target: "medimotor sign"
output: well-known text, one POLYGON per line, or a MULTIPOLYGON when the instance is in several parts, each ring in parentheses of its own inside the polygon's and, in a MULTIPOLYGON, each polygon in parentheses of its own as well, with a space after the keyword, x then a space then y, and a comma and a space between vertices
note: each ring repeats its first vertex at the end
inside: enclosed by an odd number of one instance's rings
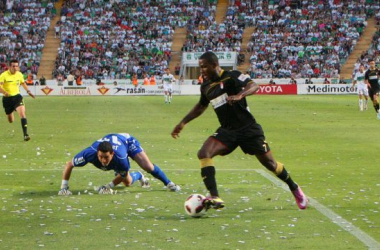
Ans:
POLYGON ((297 94, 352 94, 356 93, 356 88, 352 90, 350 85, 340 84, 300 84, 302 85, 297 85, 297 94))

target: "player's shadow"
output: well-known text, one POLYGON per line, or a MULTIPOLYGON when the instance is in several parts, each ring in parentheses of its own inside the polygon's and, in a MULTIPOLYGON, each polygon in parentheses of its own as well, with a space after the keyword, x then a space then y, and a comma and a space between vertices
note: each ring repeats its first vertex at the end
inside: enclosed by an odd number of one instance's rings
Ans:
POLYGON ((26 190, 14 194, 14 196, 21 197, 27 197, 31 198, 36 197, 47 197, 54 196, 58 194, 58 191, 54 190, 35 191, 31 190, 26 190))

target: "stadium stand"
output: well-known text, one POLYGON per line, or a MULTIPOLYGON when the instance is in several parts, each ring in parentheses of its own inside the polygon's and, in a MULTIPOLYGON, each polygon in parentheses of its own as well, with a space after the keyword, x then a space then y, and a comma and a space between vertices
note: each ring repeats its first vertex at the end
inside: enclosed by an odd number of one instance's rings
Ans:
POLYGON ((266 2, 258 1, 256 5, 256 30, 252 35, 252 40, 250 44, 251 76, 255 78, 287 78, 291 77, 298 78, 321 77, 319 78, 339 77, 341 60, 345 60, 353 50, 363 30, 367 26, 365 8, 365 4, 357 1, 336 1, 299 1, 297 5, 291 5, 279 0, 279 5, 271 5, 266 2))
MULTIPOLYGON (((244 61, 249 61, 249 68, 240 70, 249 72, 253 78, 283 78, 338 77, 343 65, 354 49, 368 22, 368 17, 375 16, 376 22, 380 25, 379 3, 372 0, 327 0, 323 1, 281 0, 262 1, 224 0, 182 0, 128 1, 124 0, 102 1, 67 0, 63 2, 59 20, 53 30, 61 40, 52 74, 54 78, 65 77, 71 73, 86 79, 105 79, 128 78, 135 72, 141 80, 144 72, 151 74, 159 74, 168 66, 173 55, 172 46, 175 32, 186 33, 186 39, 180 51, 175 51, 175 65, 179 63, 181 51, 202 52, 207 50, 240 52, 238 62, 245 66, 244 61), (243 44, 243 33, 249 26, 252 33, 251 39, 247 44, 243 44), (216 17, 216 7, 224 5, 225 15, 216 17)), ((0 73, 5 69, 7 60, 13 57, 20 59, 21 71, 25 74, 29 71, 36 74, 40 65, 41 55, 50 21, 55 14, 54 1, 30 1, 8 0, 0 2, 0 40, 0 73)), ((373 44, 370 50, 361 54, 359 59, 377 56, 380 48, 379 30, 373 38, 373 44)))
POLYGON ((82 74, 86 78, 97 78, 106 79, 125 78, 135 72, 141 80, 144 71, 154 75, 162 71, 167 67, 171 57, 172 40, 175 28, 184 26, 193 7, 191 5, 181 4, 176 1, 160 1, 152 2, 120 1, 116 1, 112 4, 101 1, 94 2, 78 1, 65 2, 66 7, 62 11, 61 21, 57 23, 61 40, 61 44, 57 58, 54 76, 61 74, 66 75, 73 71, 82 74), (81 72, 77 72, 80 67, 81 72))
POLYGON ((0 16, 0 73, 6 69, 7 62, 12 58, 16 58, 19 59, 21 72, 26 76, 31 71, 35 76, 38 70, 45 41, 46 33, 49 27, 51 18, 55 15, 54 2, 45 0, 41 1, 20 1, 16 0, 12 1, 1 1, 0 16))
POLYGON ((367 35, 365 35, 361 38, 362 42, 368 45, 361 51, 357 51, 360 53, 350 55, 350 59, 352 56, 352 61, 348 63, 350 63, 351 75, 347 75, 346 78, 351 78, 358 70, 361 63, 368 69, 368 59, 374 59, 378 67, 380 63, 380 3, 378 2, 372 4, 371 8, 367 9, 367 13, 374 16, 369 22, 369 24, 371 20, 373 26, 371 30, 372 32, 367 35))

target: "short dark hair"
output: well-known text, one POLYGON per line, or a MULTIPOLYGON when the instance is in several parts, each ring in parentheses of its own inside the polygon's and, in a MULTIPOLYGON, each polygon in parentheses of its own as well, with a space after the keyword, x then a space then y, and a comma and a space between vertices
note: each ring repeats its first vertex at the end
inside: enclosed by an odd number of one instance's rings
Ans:
POLYGON ((19 63, 18 59, 11 59, 9 63, 10 63, 10 65, 13 63, 19 63))
POLYGON ((106 153, 108 152, 113 153, 112 143, 111 145, 111 143, 107 141, 104 141, 100 143, 97 148, 97 151, 102 151, 100 152, 106 153))
POLYGON ((368 60, 368 62, 374 61, 375 63, 375 60, 371 58, 371 59, 368 60))
POLYGON ((213 64, 218 64, 218 58, 215 53, 208 51, 204 53, 199 57, 199 59, 206 60, 208 63, 213 64))

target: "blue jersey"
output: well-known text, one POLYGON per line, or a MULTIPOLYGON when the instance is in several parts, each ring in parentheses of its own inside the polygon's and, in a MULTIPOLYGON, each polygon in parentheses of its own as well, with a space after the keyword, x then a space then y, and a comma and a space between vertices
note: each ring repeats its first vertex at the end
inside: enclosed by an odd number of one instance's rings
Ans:
POLYGON ((100 139, 96 141, 89 147, 85 149, 76 155, 72 160, 73 165, 76 167, 80 167, 84 166, 88 163, 92 163, 96 167, 104 171, 114 170, 118 174, 124 177, 129 170, 130 166, 128 156, 133 158, 137 154, 143 151, 138 140, 128 134, 124 133, 122 134, 109 134, 100 139), (114 151, 114 155, 111 161, 107 167, 104 167, 99 160, 97 156, 97 148, 99 144, 104 141, 108 141, 112 146, 114 151))

